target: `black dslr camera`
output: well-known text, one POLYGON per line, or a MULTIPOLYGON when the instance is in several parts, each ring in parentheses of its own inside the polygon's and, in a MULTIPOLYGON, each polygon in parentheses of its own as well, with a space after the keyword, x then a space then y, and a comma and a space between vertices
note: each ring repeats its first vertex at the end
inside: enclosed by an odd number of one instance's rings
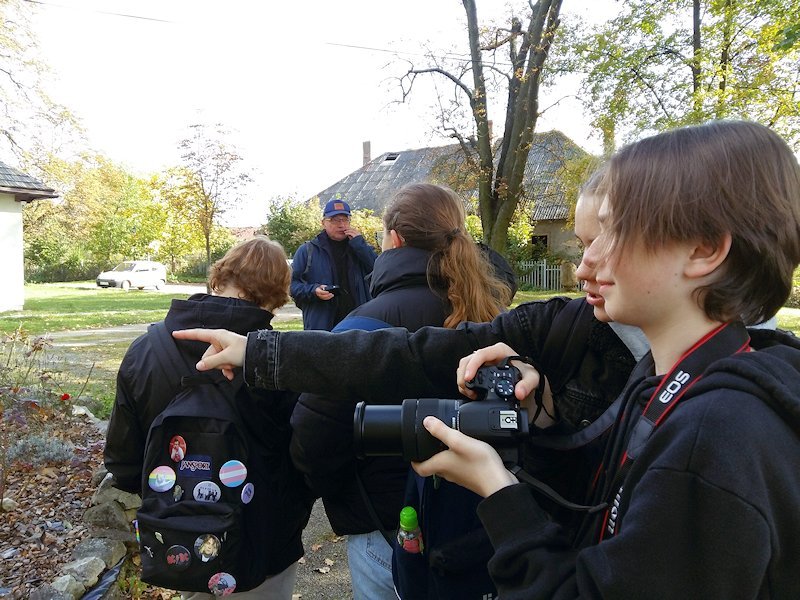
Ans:
POLYGON ((424 418, 429 415, 435 416, 451 427, 471 437, 487 442, 496 449, 506 463, 516 464, 517 447, 528 433, 528 417, 526 409, 521 409, 514 395, 514 388, 520 377, 520 371, 505 360, 498 365, 481 367, 467 387, 478 392, 478 401, 433 398, 405 399, 401 405, 367 405, 363 401, 357 404, 354 415, 354 444, 357 455, 361 458, 369 456, 400 456, 409 461, 422 461, 445 449, 445 445, 429 434, 422 424, 424 418), (503 452, 508 447, 511 452, 503 452))

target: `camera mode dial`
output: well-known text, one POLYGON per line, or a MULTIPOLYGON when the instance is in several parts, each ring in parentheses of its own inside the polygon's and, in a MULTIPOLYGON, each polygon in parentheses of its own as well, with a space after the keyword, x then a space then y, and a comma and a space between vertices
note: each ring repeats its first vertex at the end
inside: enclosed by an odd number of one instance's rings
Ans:
POLYGON ((489 365, 479 368, 473 380, 466 382, 466 388, 474 390, 480 394, 490 397, 496 397, 505 400, 514 399, 514 387, 520 379, 520 373, 518 369, 512 365, 508 364, 497 365, 489 365))

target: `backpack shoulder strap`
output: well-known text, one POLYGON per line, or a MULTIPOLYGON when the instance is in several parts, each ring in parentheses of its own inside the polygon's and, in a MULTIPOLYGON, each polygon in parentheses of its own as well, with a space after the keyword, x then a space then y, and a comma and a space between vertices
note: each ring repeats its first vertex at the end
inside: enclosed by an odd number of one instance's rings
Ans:
POLYGON ((314 244, 305 241, 304 246, 306 246, 306 264, 303 272, 301 276, 301 281, 306 281, 307 276, 310 271, 312 263, 314 252, 314 244))
POLYGON ((191 373, 190 365, 183 354, 179 351, 172 336, 165 325, 164 320, 153 324, 148 327, 148 335, 155 353, 158 359, 159 365, 162 369, 170 378, 177 374, 183 375, 191 373))
POLYGON ((553 395, 559 393, 579 368, 586 350, 586 345, 593 317, 593 308, 586 301, 584 297, 568 301, 556 316, 552 323, 541 353, 540 363, 547 376, 553 395))
POLYGON ((219 372, 209 373, 199 373, 177 346, 174 339, 163 321, 149 325, 148 330, 148 335, 159 366, 166 381, 171 383, 177 381, 177 385, 172 385, 176 390, 190 385, 201 383, 216 383, 228 380, 219 372))

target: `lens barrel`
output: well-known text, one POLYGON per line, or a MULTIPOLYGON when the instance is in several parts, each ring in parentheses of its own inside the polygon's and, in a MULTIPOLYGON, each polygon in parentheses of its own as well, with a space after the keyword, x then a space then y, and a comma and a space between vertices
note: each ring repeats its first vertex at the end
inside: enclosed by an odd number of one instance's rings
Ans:
POLYGON ((371 405, 361 402, 357 403, 354 415, 354 444, 356 455, 360 458, 371 456, 402 456, 405 461, 423 461, 444 449, 444 445, 428 433, 422 423, 426 416, 433 415, 451 427, 455 426, 460 400, 421 398, 404 400, 401 406, 371 405))
POLYGON ((364 402, 357 403, 354 415, 354 446, 358 458, 373 456, 402 456, 404 460, 417 462, 422 461, 445 449, 444 444, 432 436, 424 427, 423 422, 428 415, 435 416, 448 426, 492 445, 496 448, 515 445, 528 434, 528 424, 527 411, 503 401, 481 401, 471 402, 453 399, 420 398, 404 400, 401 406, 393 405, 368 405, 364 402))
POLYGON ((360 458, 371 456, 399 456, 403 455, 402 442, 402 433, 401 406, 393 405, 367 405, 363 401, 357 403, 354 414, 354 444, 356 455, 360 458))

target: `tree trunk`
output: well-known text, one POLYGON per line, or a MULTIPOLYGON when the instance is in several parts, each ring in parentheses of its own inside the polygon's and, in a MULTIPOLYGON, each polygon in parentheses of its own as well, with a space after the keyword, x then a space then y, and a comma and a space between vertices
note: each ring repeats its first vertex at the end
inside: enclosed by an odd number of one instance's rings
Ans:
POLYGON ((691 66, 692 72, 693 94, 694 111, 696 116, 702 113, 702 106, 700 90, 701 84, 702 45, 701 32, 701 0, 693 0, 693 57, 691 66))
MULTIPOLYGON (((559 22, 561 0, 540 0, 533 7, 532 17, 519 50, 515 53, 512 45, 511 56, 513 71, 509 87, 504 136, 500 149, 495 173, 491 144, 488 138, 488 119, 485 102, 473 104, 473 114, 478 132, 478 149, 480 157, 479 202, 485 243, 499 252, 505 252, 508 238, 508 228, 521 199, 525 170, 538 116, 538 96, 542 69, 559 22), (485 124, 487 133, 486 144, 481 144, 482 131, 485 124)), ((475 81, 475 99, 483 101, 486 97, 479 43, 477 17, 474 0, 463 0, 468 20, 470 50, 473 62, 473 74, 475 81)), ((512 32, 522 32, 518 23, 513 23, 512 32)))

